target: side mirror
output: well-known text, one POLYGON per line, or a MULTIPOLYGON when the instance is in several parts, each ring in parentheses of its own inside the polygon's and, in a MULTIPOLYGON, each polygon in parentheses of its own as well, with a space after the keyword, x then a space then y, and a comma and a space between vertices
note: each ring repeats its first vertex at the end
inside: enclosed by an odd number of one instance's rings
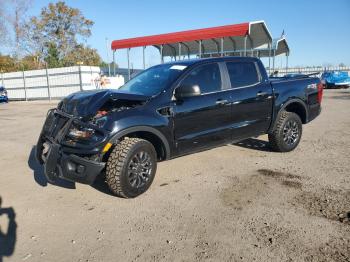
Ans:
POLYGON ((181 85, 175 90, 175 94, 174 95, 176 99, 180 99, 188 97, 199 96, 201 93, 200 87, 197 85, 181 85))

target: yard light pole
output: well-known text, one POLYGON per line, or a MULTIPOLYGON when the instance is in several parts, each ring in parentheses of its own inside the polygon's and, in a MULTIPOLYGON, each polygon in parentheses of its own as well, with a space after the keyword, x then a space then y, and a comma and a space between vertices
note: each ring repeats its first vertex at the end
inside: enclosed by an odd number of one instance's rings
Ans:
POLYGON ((113 50, 113 75, 114 77, 116 72, 115 71, 116 67, 115 54, 115 52, 117 51, 113 50))
POLYGON ((111 75, 110 62, 109 55, 108 40, 107 36, 105 39, 106 43, 106 53, 108 64, 108 73, 110 77, 111 75))

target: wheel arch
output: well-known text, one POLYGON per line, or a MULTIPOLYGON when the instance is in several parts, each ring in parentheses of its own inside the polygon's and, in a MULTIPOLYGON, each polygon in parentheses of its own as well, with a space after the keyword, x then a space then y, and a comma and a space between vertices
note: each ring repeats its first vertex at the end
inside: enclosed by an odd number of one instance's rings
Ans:
POLYGON ((297 114, 300 118, 303 124, 306 124, 308 121, 308 112, 306 104, 301 100, 299 99, 291 99, 283 105, 279 112, 284 111, 291 112, 297 114))
POLYGON ((295 98, 289 100, 281 106, 277 113, 273 123, 270 127, 268 133, 274 130, 276 124, 278 119, 279 119, 281 112, 285 111, 290 112, 296 113, 300 118, 303 124, 306 124, 308 121, 308 112, 306 103, 303 100, 295 98))
POLYGON ((157 158, 160 160, 165 160, 170 158, 170 146, 165 136, 158 130, 152 127, 146 126, 137 126, 133 127, 127 128, 119 132, 114 135, 110 140, 111 143, 115 144, 119 140, 125 137, 135 137, 147 140, 148 141, 153 145, 156 150, 157 154, 157 158))

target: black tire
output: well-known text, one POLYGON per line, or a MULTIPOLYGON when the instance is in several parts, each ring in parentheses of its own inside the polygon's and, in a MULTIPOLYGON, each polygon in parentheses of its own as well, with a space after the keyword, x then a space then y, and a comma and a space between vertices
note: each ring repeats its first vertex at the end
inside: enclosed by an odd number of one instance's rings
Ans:
POLYGON ((272 132, 268 135, 270 146, 274 151, 281 152, 288 152, 294 150, 298 145, 300 141, 302 134, 302 122, 300 118, 297 114, 291 112, 283 111, 279 114, 279 117, 276 121, 275 126, 272 132))
POLYGON ((157 157, 155 149, 151 143, 145 140, 137 138, 126 138, 119 142, 112 151, 107 161, 106 174, 106 181, 111 191, 114 195, 126 198, 133 198, 145 192, 149 188, 153 181, 156 172, 157 164, 157 157))

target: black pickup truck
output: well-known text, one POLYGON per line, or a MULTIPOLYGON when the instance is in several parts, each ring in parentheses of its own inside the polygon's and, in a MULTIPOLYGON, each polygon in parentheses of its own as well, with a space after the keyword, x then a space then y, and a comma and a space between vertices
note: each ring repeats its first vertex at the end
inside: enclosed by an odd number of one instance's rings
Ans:
POLYGON ((164 160, 261 135, 268 134, 271 149, 280 152, 292 151, 300 141, 302 133, 302 124, 308 123, 320 114, 323 89, 319 78, 305 76, 301 78, 277 78, 269 79, 262 63, 259 59, 247 57, 223 57, 215 58, 180 61, 158 65, 144 71, 128 82, 118 90, 101 90, 77 92, 63 99, 56 108, 49 111, 37 144, 37 158, 44 167, 44 171, 49 181, 61 178, 81 183, 92 184, 98 175, 105 175, 105 180, 113 194, 127 198, 138 196, 148 189, 154 178, 158 161, 164 160))

